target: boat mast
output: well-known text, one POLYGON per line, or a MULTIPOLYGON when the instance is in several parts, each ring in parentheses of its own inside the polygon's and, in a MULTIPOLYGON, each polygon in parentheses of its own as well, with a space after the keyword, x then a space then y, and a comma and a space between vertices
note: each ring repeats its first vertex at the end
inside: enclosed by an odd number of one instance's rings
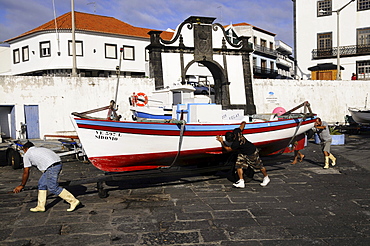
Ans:
POLYGON ((75 34, 75 23, 74 6, 74 0, 71 0, 71 7, 72 25, 72 49, 73 63, 72 72, 71 76, 73 77, 77 77, 76 59, 76 51, 75 34))
POLYGON ((118 88, 119 90, 119 82, 121 71, 121 62, 123 58, 123 48, 124 47, 120 48, 120 53, 119 64, 116 68, 117 79, 116 90, 115 97, 115 101, 114 101, 117 106, 118 88))

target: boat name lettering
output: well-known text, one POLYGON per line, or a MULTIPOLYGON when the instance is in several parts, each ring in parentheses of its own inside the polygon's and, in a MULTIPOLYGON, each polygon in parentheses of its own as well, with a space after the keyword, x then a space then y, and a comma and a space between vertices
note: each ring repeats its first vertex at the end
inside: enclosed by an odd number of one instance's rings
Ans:
POLYGON ((114 141, 118 141, 118 138, 121 137, 121 133, 112 132, 106 131, 96 131, 95 136, 96 139, 109 140, 114 141))

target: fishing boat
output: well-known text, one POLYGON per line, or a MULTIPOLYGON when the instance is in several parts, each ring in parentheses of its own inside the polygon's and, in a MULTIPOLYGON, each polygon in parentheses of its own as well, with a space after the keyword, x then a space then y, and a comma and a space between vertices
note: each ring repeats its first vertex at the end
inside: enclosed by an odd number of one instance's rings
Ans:
POLYGON ((121 172, 154 169, 167 167, 187 165, 193 161, 202 162, 202 159, 220 157, 222 153, 221 145, 216 139, 216 135, 222 135, 238 127, 243 120, 246 124, 243 134, 260 149, 260 155, 267 155, 280 153, 299 136, 313 127, 316 117, 309 108, 309 103, 305 102, 293 109, 279 116, 275 114, 266 114, 244 115, 243 110, 223 110, 221 106, 213 103, 205 102, 206 98, 195 98, 191 89, 185 86, 181 88, 171 89, 156 92, 153 100, 138 92, 138 98, 134 98, 132 108, 134 119, 120 121, 114 110, 114 101, 108 106, 100 109, 109 109, 108 118, 98 119, 87 115, 97 110, 92 110, 80 113, 72 113, 72 121, 84 149, 91 163, 99 169, 109 172, 121 172), (294 113, 300 106, 305 108, 304 113, 294 113), (147 114, 137 114, 146 110, 147 114), (305 112, 308 107, 309 112, 305 112))
POLYGON ((356 123, 361 124, 370 124, 370 110, 365 109, 367 108, 362 109, 356 108, 348 108, 349 112, 350 112, 353 119, 356 123))

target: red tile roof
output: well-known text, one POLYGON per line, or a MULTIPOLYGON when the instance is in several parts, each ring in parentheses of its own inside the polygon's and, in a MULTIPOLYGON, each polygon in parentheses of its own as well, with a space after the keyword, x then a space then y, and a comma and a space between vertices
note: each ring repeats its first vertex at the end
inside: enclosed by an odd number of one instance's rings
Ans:
MULTIPOLYGON (((136 27, 121 21, 115 18, 111 17, 104 16, 85 13, 79 12, 75 12, 75 26, 76 30, 94 31, 95 32, 122 35, 137 37, 148 38, 151 36, 147 33, 153 29, 151 29, 136 27)), ((8 42, 24 36, 42 31, 51 30, 55 30, 55 23, 54 19, 34 29, 24 33, 16 37, 7 40, 4 42, 8 42)), ((72 30, 71 17, 71 12, 69 12, 56 18, 57 26, 58 30, 72 30)), ((173 33, 165 31, 161 33, 161 37, 166 40, 171 40, 173 33)))

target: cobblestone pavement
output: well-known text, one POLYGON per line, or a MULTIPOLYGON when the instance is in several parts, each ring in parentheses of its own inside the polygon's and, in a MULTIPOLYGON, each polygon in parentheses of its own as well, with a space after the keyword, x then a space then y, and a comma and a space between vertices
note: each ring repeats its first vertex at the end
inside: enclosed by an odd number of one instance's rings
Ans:
MULTIPOLYGON (((49 195, 47 201, 47 211, 43 213, 31 213, 28 208, 34 207, 37 201, 37 190, 33 189, 16 194, 8 194, 21 180, 22 170, 14 170, 8 166, 0 166, 0 245, 173 245, 331 245, 370 245, 370 181, 369 177, 370 135, 346 135, 346 145, 332 147, 332 152, 337 158, 337 166, 324 171, 322 154, 319 146, 311 142, 302 152, 306 156, 303 162, 291 166, 292 154, 286 154, 272 158, 262 158, 272 182, 264 188, 259 185, 262 179, 261 173, 256 173, 254 180, 247 184, 245 189, 233 189, 226 172, 220 172, 215 175, 200 175, 187 177, 157 178, 134 180, 105 184, 109 197, 99 198, 95 183, 66 187, 83 203, 82 207, 73 212, 65 211, 70 206, 53 195, 49 195)), ((65 159, 60 182, 105 175, 91 165, 65 159)), ((27 187, 35 186, 40 175, 39 171, 33 170, 27 187)))

